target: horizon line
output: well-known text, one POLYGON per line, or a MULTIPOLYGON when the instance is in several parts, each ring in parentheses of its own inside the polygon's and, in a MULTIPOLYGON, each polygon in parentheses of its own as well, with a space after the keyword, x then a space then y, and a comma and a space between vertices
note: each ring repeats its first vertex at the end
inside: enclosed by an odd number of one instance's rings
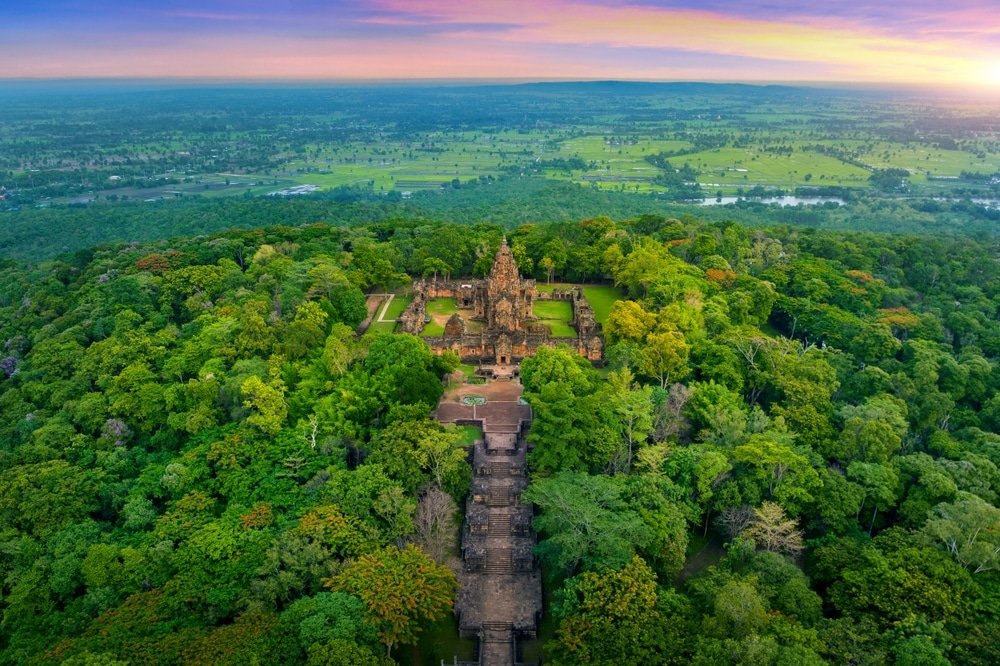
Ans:
POLYGON ((961 83, 937 83, 898 81, 865 81, 806 79, 732 79, 686 78, 657 79, 653 78, 601 77, 590 78, 570 77, 436 77, 378 78, 310 78, 233 77, 199 76, 59 76, 53 77, 0 77, 0 84, 23 83, 157 83, 242 84, 251 83, 277 85, 321 84, 334 86, 345 85, 409 85, 413 84, 456 85, 480 84, 513 85, 555 83, 620 83, 741 85, 755 87, 780 86, 792 87, 877 89, 884 88, 916 90, 971 90, 982 92, 980 88, 961 83))

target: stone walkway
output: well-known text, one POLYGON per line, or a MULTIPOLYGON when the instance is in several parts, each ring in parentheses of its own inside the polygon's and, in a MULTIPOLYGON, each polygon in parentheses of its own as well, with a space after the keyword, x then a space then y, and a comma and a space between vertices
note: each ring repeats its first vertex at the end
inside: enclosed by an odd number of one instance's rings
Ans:
POLYGON ((531 525, 532 507, 521 502, 521 494, 527 484, 525 432, 531 419, 531 409, 520 401, 521 385, 513 382, 495 382, 484 385, 465 385, 446 393, 434 415, 443 423, 476 424, 483 429, 484 439, 476 442, 473 455, 473 484, 467 503, 462 542, 464 569, 459 578, 460 586, 456 607, 462 638, 479 639, 479 666, 513 666, 518 663, 517 641, 535 638, 542 608, 541 579, 533 552, 536 540, 531 525), (470 406, 461 404, 461 398, 471 393, 487 398, 485 405, 470 406))
POLYGON ((373 293, 366 296, 367 317, 361 322, 356 330, 356 334, 359 336, 363 335, 377 318, 380 312, 384 312, 382 305, 385 300, 389 295, 382 293, 373 293))
POLYGON ((387 311, 395 297, 396 294, 390 293, 384 303, 379 310, 377 321, 383 323, 396 322, 398 319, 385 319, 385 315, 387 311))

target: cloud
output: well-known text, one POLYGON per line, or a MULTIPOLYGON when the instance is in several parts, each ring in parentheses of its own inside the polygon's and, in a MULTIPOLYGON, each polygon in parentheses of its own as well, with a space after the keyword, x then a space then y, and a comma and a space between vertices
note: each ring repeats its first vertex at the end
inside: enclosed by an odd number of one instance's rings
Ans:
MULTIPOLYGON (((899 23, 873 21, 865 12, 884 12, 885 4, 863 3, 852 10, 822 16, 797 13, 790 2, 786 8, 793 19, 779 17, 776 2, 760 17, 748 17, 722 11, 632 3, 602 3, 574 0, 498 3, 486 0, 466 0, 460 3, 443 0, 377 0, 374 5, 384 19, 437 27, 441 36, 462 39, 476 38, 521 44, 604 47, 612 59, 615 51, 636 48, 659 50, 666 54, 682 51, 713 52, 722 55, 762 58, 800 67, 810 65, 841 71, 846 78, 924 81, 929 70, 942 73, 942 78, 974 79, 983 56, 983 43, 969 39, 969 31, 980 25, 980 35, 993 33, 995 24, 971 3, 963 3, 959 17, 951 22, 927 19, 936 6, 929 3, 895 14, 900 20, 919 23, 918 39, 901 34, 899 23), (952 35, 941 30, 946 27, 960 31, 952 35), (476 29, 457 27, 477 23, 476 29)), ((744 2, 745 12, 752 12, 756 4, 744 2)), ((774 72, 789 68, 775 67, 774 72)))
POLYGON ((865 0, 806 3, 789 0, 697 0, 641 0, 368 0, 364 3, 305 0, 279 5, 261 0, 162 1, 157 7, 100 1, 101 13, 63 14, 59 23, 26 16, 14 27, 0 25, 0 55, 10 76, 79 76, 86 72, 126 76, 174 75, 314 78, 498 77, 535 78, 689 78, 739 80, 832 80, 970 83, 1000 63, 1000 27, 986 2, 952 0, 945 8, 929 0, 889 3, 865 0), (131 9, 111 13, 114 4, 131 9))

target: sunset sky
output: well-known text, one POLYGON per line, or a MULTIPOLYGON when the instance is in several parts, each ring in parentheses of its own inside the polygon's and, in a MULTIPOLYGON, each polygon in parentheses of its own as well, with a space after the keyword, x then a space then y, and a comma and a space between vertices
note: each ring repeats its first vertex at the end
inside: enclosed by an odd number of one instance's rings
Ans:
POLYGON ((295 79, 599 79, 882 82, 1000 86, 1000 13, 995 0, 898 0, 830 0, 809 3, 798 0, 648 0, 644 1, 590 0, 362 0, 357 2, 309 0, 159 0, 152 2, 109 0, 0 0, 0 78, 129 77, 177 77, 295 79))

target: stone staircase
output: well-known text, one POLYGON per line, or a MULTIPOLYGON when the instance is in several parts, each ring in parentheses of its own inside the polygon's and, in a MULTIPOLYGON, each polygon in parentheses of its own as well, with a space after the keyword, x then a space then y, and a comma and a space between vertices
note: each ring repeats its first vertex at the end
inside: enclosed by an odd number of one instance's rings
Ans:
POLYGON ((467 521, 463 536, 463 556, 465 564, 456 610, 461 634, 466 638, 477 638, 479 642, 478 666, 530 666, 517 661, 519 641, 535 639, 542 608, 541 578, 532 554, 536 538, 531 526, 531 510, 521 503, 521 494, 526 485, 526 449, 520 428, 484 427, 484 439, 475 445, 473 456, 474 479, 466 510, 467 521))
POLYGON ((512 534, 511 523, 511 515, 497 512, 492 512, 488 521, 488 535, 492 537, 499 536, 509 536, 512 534))
POLYGON ((487 468, 489 471, 489 476, 496 479, 507 478, 515 475, 514 470, 514 464, 508 461, 491 461, 487 464, 487 468))
POLYGON ((513 504, 511 496, 508 488, 501 487, 492 489, 487 500, 487 506, 498 508, 511 506, 513 504))
POLYGON ((510 549, 494 548, 487 550, 487 556, 485 568, 485 573, 493 575, 509 575, 513 573, 513 565, 510 549))
POLYGON ((482 642, 487 643, 510 643, 513 631, 513 626, 511 623, 497 622, 488 622, 483 624, 482 629, 482 642))

